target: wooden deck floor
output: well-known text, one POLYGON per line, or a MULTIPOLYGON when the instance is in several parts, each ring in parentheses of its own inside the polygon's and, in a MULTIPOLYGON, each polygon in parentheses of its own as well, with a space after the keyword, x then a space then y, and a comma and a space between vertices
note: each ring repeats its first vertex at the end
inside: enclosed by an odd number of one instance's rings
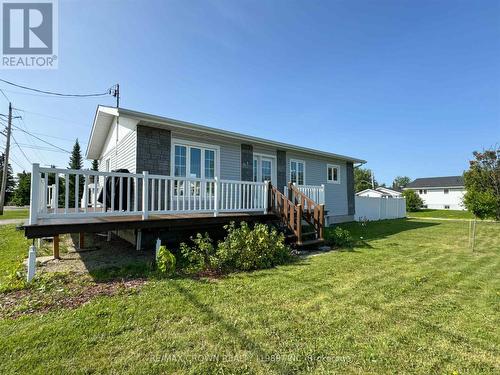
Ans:
POLYGON ((35 225, 24 224, 23 229, 27 238, 32 238, 49 237, 59 234, 85 232, 90 233, 129 229, 171 229, 180 228, 184 229, 191 228, 195 229, 210 226, 218 226, 226 224, 232 221, 238 222, 242 221, 259 222, 267 222, 275 219, 274 215, 270 214, 246 212, 239 212, 235 213, 219 213, 216 217, 211 213, 181 214, 150 215, 148 219, 143 220, 141 215, 125 216, 103 216, 99 217, 39 219, 35 225))

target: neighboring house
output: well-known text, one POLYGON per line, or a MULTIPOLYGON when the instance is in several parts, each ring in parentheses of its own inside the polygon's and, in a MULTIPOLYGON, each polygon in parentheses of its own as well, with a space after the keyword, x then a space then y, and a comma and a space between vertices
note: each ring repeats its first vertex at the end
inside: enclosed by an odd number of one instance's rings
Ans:
POLYGON ((353 169, 355 164, 363 164, 364 160, 260 138, 214 128, 120 108, 98 106, 86 154, 87 159, 99 159, 99 171, 109 171, 119 169, 126 169, 133 173, 141 173, 146 170, 151 174, 171 176, 199 178, 217 178, 227 180, 256 181, 270 181, 282 191, 289 181, 299 186, 324 185, 324 200, 327 223, 353 221, 355 212, 353 169))
POLYGON ((436 209, 466 210, 465 209, 462 202, 465 191, 463 176, 449 176, 445 177, 440 177, 420 178, 416 179, 407 185, 403 190, 413 190, 423 199, 423 208, 436 209))
POLYGON ((355 194, 358 196, 367 197, 377 197, 398 198, 402 196, 402 193, 395 190, 384 187, 379 187, 375 189, 366 189, 355 194))

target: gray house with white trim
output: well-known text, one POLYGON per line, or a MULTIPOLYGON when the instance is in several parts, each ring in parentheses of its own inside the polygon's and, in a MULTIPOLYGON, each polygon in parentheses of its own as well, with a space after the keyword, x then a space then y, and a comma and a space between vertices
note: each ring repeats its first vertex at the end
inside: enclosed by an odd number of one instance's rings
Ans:
POLYGON ((327 224, 354 220, 355 211, 354 188, 354 167, 366 162, 361 159, 260 138, 121 108, 99 106, 96 112, 86 154, 87 159, 95 159, 99 161, 99 171, 106 172, 119 169, 126 169, 133 174, 147 171, 152 174, 181 177, 208 179, 216 177, 223 180, 254 181, 270 181, 282 191, 289 181, 299 186, 324 186, 323 191, 327 224))

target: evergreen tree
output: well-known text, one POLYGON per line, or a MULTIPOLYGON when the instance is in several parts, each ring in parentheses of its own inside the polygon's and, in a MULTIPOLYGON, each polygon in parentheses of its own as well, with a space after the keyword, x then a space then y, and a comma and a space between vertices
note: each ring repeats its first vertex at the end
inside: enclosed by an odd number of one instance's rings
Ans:
POLYGON ((98 170, 99 163, 98 160, 94 159, 92 162, 91 170, 95 171, 99 171, 98 170))
POLYGON ((24 170, 22 173, 18 173, 17 176, 18 180, 17 185, 13 193, 12 201, 15 205, 20 206, 30 205, 30 199, 31 177, 31 173, 26 173, 24 170))
MULTIPOLYGON (((83 194, 84 184, 84 177, 79 175, 79 179, 78 183, 79 185, 78 192, 78 200, 79 201, 75 202, 75 175, 69 175, 69 206, 72 207, 79 207, 79 203, 81 198, 83 194)), ((82 169, 83 163, 83 159, 81 153, 81 149, 79 144, 78 139, 76 139, 70 158, 69 164, 69 168, 72 169, 78 170, 82 169)))
MULTIPOLYGON (((4 201, 5 203, 9 202, 15 187, 15 181, 13 176, 13 172, 11 164, 9 162, 8 166, 7 173, 6 192, 4 201)), ((0 185, 2 182, 3 176, 3 172, 5 156, 3 153, 0 156, 0 185)))

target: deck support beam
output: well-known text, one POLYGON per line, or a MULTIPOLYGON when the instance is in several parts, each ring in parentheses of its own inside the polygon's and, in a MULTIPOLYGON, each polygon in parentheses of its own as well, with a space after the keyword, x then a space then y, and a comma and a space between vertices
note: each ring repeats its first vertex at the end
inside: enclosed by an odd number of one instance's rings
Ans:
POLYGON ((79 249, 84 249, 85 247, 85 234, 84 232, 80 232, 79 235, 79 249))
POLYGON ((57 235, 53 237, 53 258, 56 259, 60 259, 60 255, 59 248, 60 240, 59 235, 57 235))
POLYGON ((137 230, 136 241, 136 250, 139 251, 141 250, 142 240, 142 230, 140 229, 137 230))

